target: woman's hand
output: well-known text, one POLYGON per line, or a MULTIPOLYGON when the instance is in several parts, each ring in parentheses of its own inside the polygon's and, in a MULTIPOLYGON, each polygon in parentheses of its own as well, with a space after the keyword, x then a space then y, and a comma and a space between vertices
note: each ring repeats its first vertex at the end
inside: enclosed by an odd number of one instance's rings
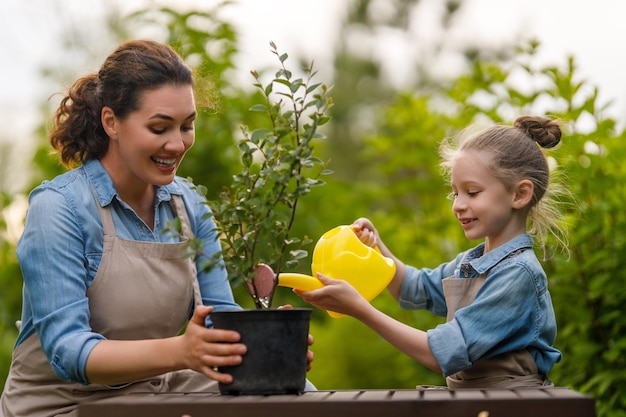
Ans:
MULTIPOLYGON (((312 368, 312 363, 314 359, 314 352, 309 349, 308 351, 307 349, 307 372, 311 370, 312 368)), ((308 336, 308 346, 312 346, 314 342, 314 338, 310 333, 308 336)))
POLYGON ((236 331, 207 328, 205 324, 205 318, 212 311, 214 307, 197 306, 182 338, 183 359, 185 367, 202 373, 212 379, 225 384, 231 383, 233 379, 231 375, 218 372, 216 367, 239 365, 242 361, 242 357, 246 352, 246 346, 240 343, 235 343, 240 340, 240 335, 236 331))

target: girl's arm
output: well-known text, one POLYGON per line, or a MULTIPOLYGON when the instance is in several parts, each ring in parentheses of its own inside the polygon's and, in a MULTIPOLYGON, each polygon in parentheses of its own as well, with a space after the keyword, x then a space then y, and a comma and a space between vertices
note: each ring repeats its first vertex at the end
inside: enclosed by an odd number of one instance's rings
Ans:
POLYGON ((343 280, 337 280, 326 277, 321 274, 317 275, 325 286, 323 288, 307 292, 294 290, 296 294, 302 297, 304 301, 322 309, 352 316, 362 322, 402 352, 434 371, 440 372, 441 369, 429 346, 427 333, 421 330, 413 328, 396 320, 376 309, 364 298, 350 284, 343 280))

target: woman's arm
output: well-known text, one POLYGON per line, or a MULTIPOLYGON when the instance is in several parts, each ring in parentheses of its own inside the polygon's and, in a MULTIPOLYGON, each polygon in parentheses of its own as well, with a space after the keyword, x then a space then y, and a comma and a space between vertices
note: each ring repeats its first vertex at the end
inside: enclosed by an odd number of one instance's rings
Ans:
POLYGON ((89 382, 113 385, 152 377, 168 372, 183 369, 193 369, 219 382, 228 383, 232 382, 232 375, 217 372, 215 368, 219 366, 231 366, 239 364, 246 349, 244 345, 237 343, 240 339, 239 333, 232 331, 205 328, 205 317, 212 311, 212 307, 201 306, 196 309, 184 335, 161 339, 124 341, 116 340, 105 340, 98 343, 91 352, 87 360, 86 372, 89 382))
MULTIPOLYGON (((90 350, 105 337, 92 331, 90 325, 89 303, 86 295, 90 273, 94 274, 99 257, 91 239, 102 239, 101 232, 99 237, 83 233, 83 228, 97 235, 97 228, 91 226, 93 216, 82 201, 55 188, 54 182, 36 188, 30 195, 24 230, 17 247, 17 253, 24 281, 24 297, 22 330, 18 339, 18 344, 37 333, 44 351, 57 377, 63 381, 87 383, 84 371, 84 364, 90 350)), ((83 194, 76 194, 80 199, 83 194)))

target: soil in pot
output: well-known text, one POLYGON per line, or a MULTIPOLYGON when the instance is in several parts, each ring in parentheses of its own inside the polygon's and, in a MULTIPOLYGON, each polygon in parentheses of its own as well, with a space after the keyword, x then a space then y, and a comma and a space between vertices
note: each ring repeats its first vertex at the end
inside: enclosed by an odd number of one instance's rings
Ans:
POLYGON ((215 328, 236 330, 241 336, 241 342, 247 346, 247 351, 240 365, 219 368, 220 372, 232 374, 234 382, 230 384, 218 384, 221 394, 242 395, 299 394, 303 392, 306 382, 306 377, 309 325, 312 309, 279 309, 212 312, 210 316, 215 328))

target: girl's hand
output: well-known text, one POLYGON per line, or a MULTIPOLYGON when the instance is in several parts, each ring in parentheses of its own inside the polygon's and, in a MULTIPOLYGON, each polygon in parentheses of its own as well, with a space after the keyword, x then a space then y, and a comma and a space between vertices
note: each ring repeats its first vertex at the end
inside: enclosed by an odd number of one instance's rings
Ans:
POLYGON ((379 239, 378 233, 373 224, 369 219, 363 218, 358 218, 351 226, 352 229, 357 236, 361 242, 370 247, 374 247, 378 246, 380 237, 379 239))
POLYGON ((242 361, 242 357, 246 352, 246 346, 238 342, 241 336, 236 331, 206 328, 205 319, 214 307, 197 306, 193 315, 182 338, 183 360, 185 367, 202 373, 212 379, 225 384, 231 383, 233 379, 231 375, 218 372, 216 367, 239 365, 242 361))
POLYGON ((301 296, 304 301, 317 307, 325 310, 348 315, 358 318, 361 313, 370 306, 369 302, 350 284, 344 280, 330 278, 318 272, 317 277, 324 284, 323 288, 310 291, 302 291, 294 289, 294 291, 297 295, 301 296))

